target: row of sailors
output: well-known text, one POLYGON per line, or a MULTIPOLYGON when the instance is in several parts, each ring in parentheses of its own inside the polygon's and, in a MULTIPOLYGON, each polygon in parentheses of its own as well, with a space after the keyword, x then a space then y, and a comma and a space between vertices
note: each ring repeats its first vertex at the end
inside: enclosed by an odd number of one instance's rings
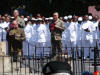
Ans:
POLYGON ((83 18, 81 17, 78 18, 78 22, 77 20, 77 16, 74 16, 74 20, 72 22, 71 18, 70 20, 65 22, 66 28, 66 30, 64 31, 62 36, 64 37, 62 38, 66 40, 67 38, 67 41, 75 42, 73 43, 75 47, 79 41, 79 40, 83 41, 87 40, 85 41, 90 41, 90 45, 92 46, 94 40, 96 40, 100 38, 99 35, 99 23, 98 18, 94 18, 91 22, 89 19, 87 15, 86 15, 83 22, 83 18))
MULTIPOLYGON (((82 17, 79 17, 77 22, 77 16, 74 16, 74 20, 72 20, 74 21, 70 20, 66 22, 65 23, 67 29, 65 30, 63 34, 63 38, 65 41, 64 40, 65 44, 64 43, 65 47, 67 44, 67 47, 78 47, 78 50, 79 48, 80 47, 84 47, 84 58, 87 58, 90 54, 90 58, 94 59, 92 58, 94 58, 94 52, 92 50, 94 49, 91 47, 95 47, 97 45, 100 50, 100 44, 99 46, 100 40, 99 41, 100 37, 99 34, 100 36, 99 27, 99 21, 97 16, 95 16, 92 20, 92 16, 90 17, 87 16, 87 14, 84 18, 84 21, 82 17)), ((81 56, 80 51, 79 49, 78 51, 79 51, 77 55, 79 54, 80 57, 80 54, 81 56)), ((74 49, 74 50, 75 52, 73 53, 77 53, 77 50, 76 52, 77 49, 74 49)), ((72 50, 69 48, 67 48, 67 50, 72 50)), ((76 56, 75 54, 74 56, 76 56)))
MULTIPOLYGON (((75 16, 73 18, 70 14, 70 16, 66 16, 64 17, 64 21, 66 26, 66 30, 63 32, 62 36, 63 48, 64 46, 63 50, 67 49, 69 52, 70 53, 71 48, 69 47, 95 47, 97 43, 98 47, 100 47, 99 44, 100 38, 99 33, 100 35, 99 30, 99 23, 98 16, 95 16, 94 18, 91 16, 87 16, 87 14, 84 18, 75 16), (68 48, 65 48, 66 47, 68 48)), ((34 23, 30 23, 32 22, 30 21, 29 20, 25 28, 24 29, 26 37, 26 39, 28 42, 34 44, 32 45, 43 46, 51 46, 50 43, 50 37, 51 39, 49 28, 50 21, 47 20, 53 20, 52 16, 50 19, 46 18, 46 22, 45 24, 41 18, 37 19, 33 19, 34 21, 34 23)), ((5 28, 8 27, 9 27, 10 22, 4 22, 0 23, 0 40, 1 40, 3 39, 1 38, 6 39, 6 33, 5 28)), ((93 59, 93 52, 91 50, 93 49, 89 50, 89 48, 85 48, 87 49, 84 49, 84 57, 86 58, 89 54, 89 52, 91 52, 90 55, 93 59)), ((26 18, 26 20, 24 19, 26 22, 27 20, 26 18)), ((79 50, 79 54, 80 56, 80 52, 79 50)), ((74 50, 75 52, 77 51, 75 50, 74 50)), ((32 53, 31 51, 29 52, 32 53)), ((24 47, 26 47, 25 45, 24 47)), ((32 50, 34 49, 30 49, 32 50)))

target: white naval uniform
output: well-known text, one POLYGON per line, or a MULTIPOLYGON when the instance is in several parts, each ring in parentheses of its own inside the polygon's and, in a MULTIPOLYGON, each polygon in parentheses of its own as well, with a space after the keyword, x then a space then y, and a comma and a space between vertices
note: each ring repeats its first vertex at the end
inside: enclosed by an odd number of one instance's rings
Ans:
POLYGON ((32 33, 32 40, 31 41, 33 45, 36 45, 36 40, 37 36, 36 29, 36 24, 33 24, 32 27, 33 28, 32 33))
POLYGON ((71 47, 76 47, 76 43, 77 35, 77 28, 78 22, 71 22, 70 27, 69 25, 70 35, 71 47))
POLYGON ((47 56, 50 54, 51 48, 51 35, 49 27, 49 23, 47 24, 46 25, 46 33, 47 31, 46 36, 46 47, 48 48, 45 48, 45 49, 47 56))
POLYGON ((76 55, 77 51, 76 52, 77 49, 75 47, 76 47, 77 39, 77 28, 78 22, 71 22, 70 27, 69 25, 70 35, 71 47, 74 47, 73 53, 74 51, 74 58, 76 58, 76 57, 77 53, 76 55))
POLYGON ((2 29, 3 24, 2 26, 3 23, 0 23, 0 41, 4 40, 3 39, 3 27, 2 29))
POLYGON ((34 46, 30 44, 32 44, 32 38, 33 36, 32 35, 33 29, 31 24, 27 24, 27 25, 24 30, 26 38, 26 40, 27 42, 24 41, 23 43, 24 47, 23 45, 24 53, 24 55, 28 55, 32 56, 34 52, 34 48, 33 50, 34 46))
POLYGON ((67 27, 67 23, 65 21, 65 25, 66 29, 65 30, 62 34, 62 43, 63 49, 61 50, 65 51, 67 47, 66 46, 66 39, 67 41, 66 37, 67 27))
POLYGON ((82 22, 81 24, 79 23, 78 22, 77 29, 77 44, 76 42, 77 46, 77 49, 79 57, 81 57, 81 52, 82 42, 82 38, 81 40, 82 36, 82 33, 81 28, 82 22))
MULTIPOLYGON (((89 53, 92 54, 92 53, 90 53, 91 52, 91 49, 90 48, 92 46, 93 43, 92 26, 94 24, 91 21, 84 21, 82 25, 82 47, 86 47, 84 48, 84 58, 87 58, 87 56, 89 56, 89 53), (86 32, 85 29, 87 29, 90 30, 90 32, 86 32)), ((90 56, 91 56, 91 55, 90 56)))
POLYGON ((46 33, 47 31, 46 35, 46 39, 47 43, 50 43, 51 41, 51 35, 49 27, 49 24, 45 24, 46 26, 46 33))
POLYGON ((66 50, 67 48, 68 54, 71 54, 71 47, 70 34, 70 28, 69 27, 71 23, 68 22, 64 25, 66 25, 65 36, 65 42, 64 40, 65 45, 64 43, 66 50))
POLYGON ((82 46, 81 37, 82 39, 82 32, 81 28, 82 22, 80 25, 78 22, 77 29, 77 46, 80 47, 82 46))
POLYGON ((36 54, 40 57, 40 55, 44 55, 45 51, 44 50, 46 49, 44 49, 46 45, 46 41, 47 35, 46 37, 47 33, 47 29, 45 24, 38 24, 37 26, 36 24, 36 29, 37 37, 37 41, 36 48, 37 46, 36 50, 36 54))
POLYGON ((93 42, 93 46, 96 46, 96 41, 99 40, 99 31, 98 26, 99 22, 97 21, 98 22, 93 22, 92 30, 93 40, 94 44, 93 42))
POLYGON ((6 26, 8 29, 9 27, 10 22, 2 22, 4 23, 0 23, 0 42, 2 38, 4 42, 5 40, 6 42, 6 36, 7 32, 5 30, 6 26))

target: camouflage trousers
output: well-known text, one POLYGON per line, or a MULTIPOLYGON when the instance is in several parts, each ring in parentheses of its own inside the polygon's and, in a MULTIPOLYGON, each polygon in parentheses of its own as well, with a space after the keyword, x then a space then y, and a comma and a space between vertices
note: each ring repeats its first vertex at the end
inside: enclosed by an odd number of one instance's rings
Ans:
POLYGON ((23 56, 23 52, 19 52, 13 51, 15 52, 10 52, 9 54, 12 58, 13 56, 13 61, 16 62, 16 61, 20 61, 20 60, 23 56))
POLYGON ((61 53, 62 53, 62 41, 60 40, 56 40, 52 39, 51 41, 52 49, 52 55, 55 56, 57 52, 58 54, 61 53), (58 49, 58 53, 57 51, 58 49))

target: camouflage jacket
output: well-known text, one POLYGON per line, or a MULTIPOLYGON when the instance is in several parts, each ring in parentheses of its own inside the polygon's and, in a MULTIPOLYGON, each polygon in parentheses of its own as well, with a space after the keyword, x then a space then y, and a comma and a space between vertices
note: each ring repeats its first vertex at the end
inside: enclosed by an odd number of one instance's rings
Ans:
POLYGON ((17 21, 18 23, 20 28, 24 28, 25 27, 25 23, 23 19, 19 17, 18 16, 17 21))
POLYGON ((52 21, 50 24, 50 26, 55 23, 56 24, 56 26, 54 30, 51 30, 50 28, 51 35, 51 39, 58 40, 62 40, 62 33, 65 29, 65 25, 64 22, 58 19, 56 22, 52 21))

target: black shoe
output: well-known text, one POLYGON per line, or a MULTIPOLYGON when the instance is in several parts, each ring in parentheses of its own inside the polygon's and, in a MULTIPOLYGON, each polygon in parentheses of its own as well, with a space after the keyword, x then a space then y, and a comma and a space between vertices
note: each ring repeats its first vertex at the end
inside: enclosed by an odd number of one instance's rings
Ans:
POLYGON ((87 58, 90 58, 90 56, 87 56, 87 58))
POLYGON ((78 59, 82 59, 82 57, 78 57, 78 59))
POLYGON ((57 55, 50 55, 50 59, 55 57, 57 55))

